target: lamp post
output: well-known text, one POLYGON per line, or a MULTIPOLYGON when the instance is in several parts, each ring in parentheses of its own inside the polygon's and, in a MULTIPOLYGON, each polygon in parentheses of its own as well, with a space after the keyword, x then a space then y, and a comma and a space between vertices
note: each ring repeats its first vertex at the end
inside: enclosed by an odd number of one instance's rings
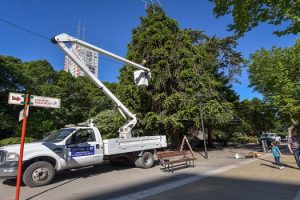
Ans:
POLYGON ((263 117, 262 122, 262 131, 261 135, 263 136, 261 141, 262 143, 262 147, 264 153, 265 151, 265 154, 268 150, 268 146, 267 135, 264 135, 265 131, 265 124, 264 119, 265 121, 264 116, 265 112, 260 112, 262 115, 262 119, 263 117))
POLYGON ((206 137, 204 125, 203 115, 202 106, 202 99, 203 95, 202 94, 198 94, 197 96, 199 100, 200 112, 201 125, 203 136, 204 147, 205 153, 205 159, 208 159, 208 155, 206 143, 206 137))

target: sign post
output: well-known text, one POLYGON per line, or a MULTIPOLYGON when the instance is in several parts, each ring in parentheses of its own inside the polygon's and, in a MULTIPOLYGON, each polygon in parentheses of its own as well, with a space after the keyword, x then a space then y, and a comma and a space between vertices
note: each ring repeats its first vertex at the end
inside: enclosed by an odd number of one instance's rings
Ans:
POLYGON ((22 173, 22 168, 23 156, 25 139, 27 118, 29 110, 29 105, 32 106, 50 108, 60 108, 61 100, 57 98, 38 96, 26 94, 16 93, 10 92, 8 102, 9 104, 24 105, 24 109, 20 112, 19 119, 19 121, 23 120, 21 136, 20 148, 18 164, 18 168, 17 181, 16 187, 15 200, 19 200, 20 192, 20 188, 22 173))
POLYGON ((29 96, 30 95, 26 94, 24 104, 23 119, 22 130, 21 137, 20 152, 19 156, 20 155, 18 163, 18 171, 17 180, 16 189, 15 200, 19 200, 20 188, 21 179, 22 173, 22 166, 23 154, 25 138, 26 131, 27 115, 28 110, 29 106, 28 104, 29 102, 29 96))

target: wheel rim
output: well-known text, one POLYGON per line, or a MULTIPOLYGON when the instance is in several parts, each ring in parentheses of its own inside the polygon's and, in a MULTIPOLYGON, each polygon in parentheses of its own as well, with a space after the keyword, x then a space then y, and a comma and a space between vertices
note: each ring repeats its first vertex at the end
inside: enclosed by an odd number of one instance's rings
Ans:
POLYGON ((150 156, 145 156, 144 161, 145 164, 147 165, 151 164, 152 161, 151 160, 150 156))
POLYGON ((37 182, 40 181, 44 181, 48 179, 49 175, 49 170, 46 168, 38 168, 34 170, 32 174, 32 179, 37 182))

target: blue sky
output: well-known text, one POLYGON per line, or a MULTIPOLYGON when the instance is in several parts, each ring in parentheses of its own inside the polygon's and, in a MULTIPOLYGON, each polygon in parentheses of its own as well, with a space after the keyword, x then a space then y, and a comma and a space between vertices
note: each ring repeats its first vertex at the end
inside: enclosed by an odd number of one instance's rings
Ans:
MULTIPOLYGON (((0 10, 0 18, 6 20, 44 36, 50 38, 60 33, 65 33, 76 36, 76 31, 79 19, 85 23, 85 40, 90 43, 104 49, 124 57, 126 56, 127 46, 131 39, 131 31, 140 24, 140 17, 145 15, 145 3, 141 0, 45 0, 2 0, 0 10)), ((28 61, 40 59, 45 59, 49 61, 56 70, 63 70, 64 54, 59 48, 48 41, 22 31, 0 21, 0 54, 12 56, 28 61)), ((213 3, 207 0, 159 0, 163 8, 169 17, 175 19, 179 24, 181 28, 189 28, 203 30, 208 35, 222 37, 232 34, 226 30, 226 25, 230 23, 232 19, 231 16, 222 17, 217 19, 213 16, 213 3)), ((237 50, 241 52, 244 57, 248 58, 250 53, 260 49, 264 47, 268 49, 274 45, 282 47, 287 47, 294 44, 297 36, 292 35, 280 37, 272 35, 272 31, 278 29, 278 27, 263 24, 248 33, 242 38, 238 40, 239 44, 237 50)), ((101 56, 99 63, 99 74, 100 80, 107 81, 116 81, 119 74, 119 68, 122 64, 105 57, 101 56)), ((234 90, 239 94, 241 99, 257 97, 262 98, 262 96, 248 87, 249 83, 245 69, 239 79, 242 84, 233 84, 234 90)))

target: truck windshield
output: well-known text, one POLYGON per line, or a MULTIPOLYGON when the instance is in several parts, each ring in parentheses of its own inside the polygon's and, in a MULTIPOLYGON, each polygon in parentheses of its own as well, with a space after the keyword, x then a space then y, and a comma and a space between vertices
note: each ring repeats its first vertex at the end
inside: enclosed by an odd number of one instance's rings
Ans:
POLYGON ((59 142, 63 140, 69 135, 77 129, 73 128, 66 128, 68 129, 63 129, 52 132, 52 133, 43 139, 44 142, 52 142, 54 143, 59 142))

